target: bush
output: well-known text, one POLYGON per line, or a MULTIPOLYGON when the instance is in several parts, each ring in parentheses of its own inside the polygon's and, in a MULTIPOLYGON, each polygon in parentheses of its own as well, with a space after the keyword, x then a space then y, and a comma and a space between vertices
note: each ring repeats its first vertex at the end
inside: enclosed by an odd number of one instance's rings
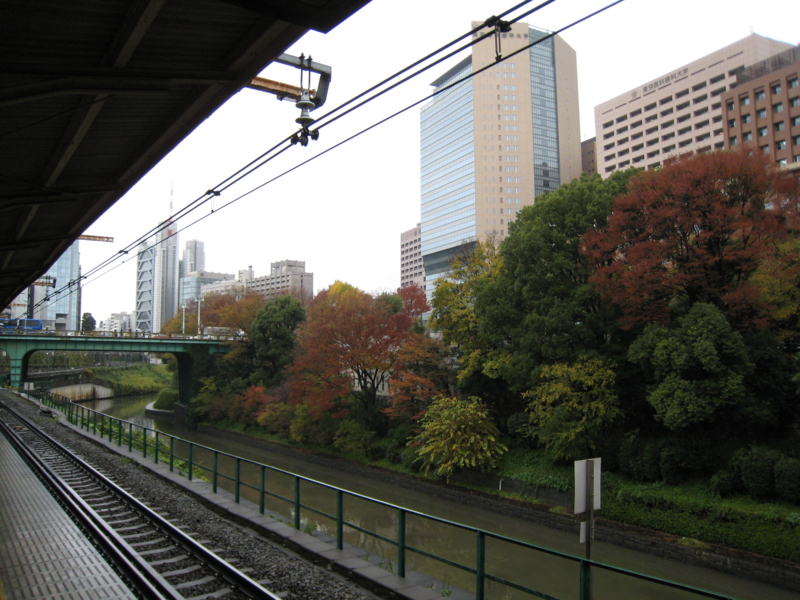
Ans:
POLYGON ((333 440, 333 446, 344 453, 353 453, 366 455, 370 447, 374 433, 364 428, 361 424, 349 419, 343 419, 338 424, 333 440))
POLYGON ((730 496, 735 491, 734 484, 734 478, 731 472, 727 470, 721 470, 712 476, 710 483, 710 488, 712 492, 724 498, 730 496))
POLYGON ((660 479, 662 474, 661 460, 662 448, 662 444, 656 441, 650 441, 645 444, 641 459, 642 463, 641 467, 642 477, 649 480, 655 481, 660 479))
POLYGON ((740 460, 741 478, 745 489, 754 499, 768 497, 774 495, 775 489, 774 473, 776 464, 782 457, 781 452, 762 446, 753 446, 740 460))
POLYGON ((420 459, 418 449, 417 447, 407 447, 399 451, 399 459, 401 464, 406 468, 413 472, 419 472, 422 467, 422 462, 420 459))
POLYGON ((645 444, 637 435, 637 431, 625 437, 620 446, 618 460, 621 472, 636 480, 640 481, 644 480, 644 470, 643 457, 645 444))
POLYGON ((660 471, 664 481, 671 485, 679 484, 687 478, 687 472, 688 454, 685 449, 676 444, 672 444, 663 449, 660 455, 660 471))
POLYGON ((776 462, 774 470, 774 479, 775 491, 779 498, 792 503, 800 505, 800 460, 784 457, 776 462))
POLYGON ((507 422, 506 422, 508 434, 516 438, 525 438, 527 430, 529 426, 530 417, 527 413, 521 412, 523 413, 516 413, 508 417, 507 422))
POLYGON ((165 388, 160 391, 154 404, 154 408, 160 410, 173 410, 175 405, 180 401, 179 391, 177 389, 165 388))

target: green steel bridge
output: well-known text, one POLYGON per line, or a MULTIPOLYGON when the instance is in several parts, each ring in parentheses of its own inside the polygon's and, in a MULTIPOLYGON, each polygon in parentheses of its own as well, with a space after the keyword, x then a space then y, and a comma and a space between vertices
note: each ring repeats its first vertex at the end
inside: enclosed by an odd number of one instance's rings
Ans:
POLYGON ((187 404, 191 398, 193 365, 199 360, 218 353, 224 353, 229 350, 228 337, 209 337, 205 339, 193 339, 144 334, 121 335, 114 337, 108 334, 103 335, 95 334, 82 335, 78 332, 60 332, 9 334, 0 335, 0 349, 8 354, 10 361, 10 384, 13 389, 21 389, 28 378, 28 363, 31 355, 38 351, 70 351, 172 353, 177 358, 180 402, 187 404))

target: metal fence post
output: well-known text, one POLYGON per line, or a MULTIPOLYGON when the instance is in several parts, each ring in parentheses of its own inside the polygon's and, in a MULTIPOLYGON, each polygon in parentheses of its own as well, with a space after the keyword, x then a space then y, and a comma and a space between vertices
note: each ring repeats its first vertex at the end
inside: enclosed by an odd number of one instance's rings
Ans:
POLYGON ((241 465, 241 461, 237 456, 235 464, 235 503, 239 504, 240 500, 240 485, 241 465))
POLYGON ((476 600, 484 600, 485 596, 484 584, 485 580, 485 532, 478 530, 477 545, 476 570, 476 600))
POLYGON ((188 449, 188 471, 187 476, 189 481, 192 481, 193 461, 193 445, 190 441, 188 449))
POLYGON ((336 508, 337 512, 336 516, 337 520, 336 525, 336 531, 337 549, 342 550, 343 548, 343 512, 344 514, 343 505, 343 492, 341 489, 337 489, 337 504, 336 508))
POLYGON ((128 452, 132 452, 133 439, 132 434, 133 430, 133 426, 132 422, 129 422, 129 426, 128 447, 128 452))
POLYGON ((300 516, 300 478, 297 476, 295 476, 294 481, 295 481, 294 492, 294 506, 295 510, 294 521, 294 527, 299 530, 301 521, 300 516))
POLYGON ((143 458, 147 458, 148 440, 148 429, 146 428, 142 428, 143 430, 143 458))
POLYGON ((120 420, 118 420, 118 447, 122 447, 122 434, 124 421, 120 420))
POLYGON ((586 560, 580 560, 580 594, 579 596, 580 600, 590 600, 591 596, 591 572, 589 562, 586 560))
POLYGON ((259 495, 259 511, 262 516, 265 512, 265 471, 266 469, 264 465, 261 465, 260 472, 259 495))
POLYGON ((213 459, 212 489, 213 493, 217 493, 218 479, 218 458, 219 454, 215 449, 213 459))
POLYGON ((155 429, 155 434, 154 455, 154 463, 158 465, 159 451, 159 431, 155 429))
POLYGON ((406 549, 406 511, 399 507, 398 512, 398 577, 405 577, 406 549))
POLYGON ((174 436, 170 436, 170 453, 169 466, 170 472, 174 472, 174 443, 175 439, 174 436))

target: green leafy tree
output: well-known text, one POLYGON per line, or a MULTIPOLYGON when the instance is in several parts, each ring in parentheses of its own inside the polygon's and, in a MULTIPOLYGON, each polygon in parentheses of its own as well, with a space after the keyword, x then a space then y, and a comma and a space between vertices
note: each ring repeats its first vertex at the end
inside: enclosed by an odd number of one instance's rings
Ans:
POLYGON ((81 331, 87 332, 91 332, 95 331, 96 327, 96 321, 92 314, 88 312, 82 314, 81 331))
POLYGON ((646 399, 656 410, 656 418, 670 429, 680 431, 696 425, 713 423, 723 408, 730 408, 748 401, 749 394, 744 381, 753 368, 742 336, 729 324, 721 310, 710 304, 696 303, 685 317, 680 320, 680 326, 673 331, 657 324, 650 324, 629 349, 629 360, 641 365, 654 382, 646 399))
POLYGON ((488 408, 476 397, 465 400, 449 397, 438 397, 430 406, 420 421, 421 431, 409 445, 419 446, 419 456, 426 472, 435 467, 435 474, 448 480, 457 468, 479 468, 483 470, 496 467, 497 459, 508 449, 499 440, 499 431, 489 415, 488 408))
POLYGON ((486 375, 504 378, 517 393, 533 388, 537 380, 538 370, 542 365, 573 362, 582 352, 603 347, 614 330, 614 316, 588 282, 594 268, 582 251, 582 235, 605 226, 616 196, 625 194, 630 178, 637 170, 617 172, 604 181, 599 175, 585 175, 545 195, 534 205, 524 208, 509 227, 509 234, 500 251, 502 259, 495 276, 477 288, 473 330, 479 333, 487 348, 481 368, 486 375))
POLYGON ((268 301, 257 312, 250 328, 249 340, 253 347, 257 367, 250 377, 251 384, 262 385, 268 388, 282 383, 286 376, 286 370, 292 361, 296 344, 296 329, 305 319, 305 311, 299 299, 286 295, 268 301))
POLYGON ((523 395, 529 399, 528 412, 530 417, 527 434, 543 443, 559 460, 574 460, 590 457, 597 446, 604 429, 614 422, 621 414, 615 387, 615 374, 608 364, 597 358, 584 358, 571 365, 559 364, 541 367, 540 383, 532 390, 523 395))

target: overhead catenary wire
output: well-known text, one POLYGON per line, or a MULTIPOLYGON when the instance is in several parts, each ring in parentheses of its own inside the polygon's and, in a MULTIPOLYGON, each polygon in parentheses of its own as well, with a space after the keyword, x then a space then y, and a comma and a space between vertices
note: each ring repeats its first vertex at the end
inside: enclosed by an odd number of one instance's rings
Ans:
MULTIPOLYGON (((290 146, 285 147, 272 156, 267 156, 285 143, 290 141, 292 136, 289 136, 244 166, 184 208, 172 219, 163 223, 110 257, 63 288, 53 293, 54 296, 68 289, 70 293, 74 293, 71 288, 78 280, 87 280, 154 234, 160 232, 169 227, 179 218, 185 217, 210 199, 219 195, 287 150, 290 146)), ((416 101, 367 127, 257 186, 221 205, 214 211, 203 216, 179 230, 185 230, 214 214, 332 151, 413 108, 493 67, 496 62, 484 66, 416 101)), ((507 59, 527 50, 625 1, 616 0, 609 4, 502 57, 507 59)), ((325 117, 360 98, 387 82, 431 57, 433 53, 409 66, 329 112, 325 117)), ((445 49, 485 27, 494 17, 480 26, 461 36, 438 51, 445 49)), ((516 22, 556 0, 547 0, 509 22, 516 22)), ((470 44, 458 50, 458 52, 494 34, 491 32, 477 38, 470 44)), ((177 231, 152 245, 158 245, 177 235, 177 231)), ((503 13, 505 15, 519 7, 531 2, 523 2, 503 13)), ((437 61, 413 75, 413 77, 441 62, 437 61)), ((118 266, 94 277, 93 281, 120 266, 118 266)), ((362 106, 376 97, 377 95, 358 105, 362 106)), ((44 300, 33 307, 38 309, 44 300)), ((407 81, 410 76, 397 84, 407 81)))

